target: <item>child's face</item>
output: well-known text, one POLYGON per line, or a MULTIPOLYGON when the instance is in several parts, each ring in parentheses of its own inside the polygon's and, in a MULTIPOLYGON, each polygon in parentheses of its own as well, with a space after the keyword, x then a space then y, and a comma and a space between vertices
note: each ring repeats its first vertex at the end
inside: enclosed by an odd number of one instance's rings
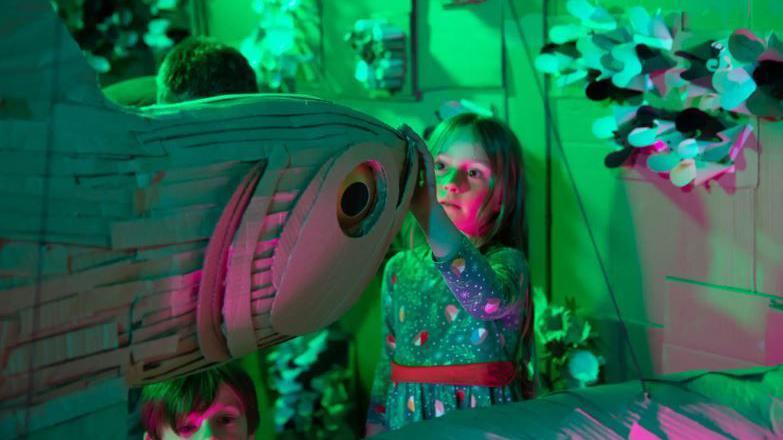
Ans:
POLYGON ((465 234, 471 237, 478 237, 482 235, 488 220, 499 208, 499 200, 492 200, 482 212, 482 208, 491 195, 495 177, 485 150, 471 134, 459 129, 444 143, 445 147, 434 159, 437 193, 437 200, 456 227, 465 234))
POLYGON ((202 412, 192 412, 178 417, 176 424, 176 433, 171 426, 165 425, 161 431, 163 440, 174 440, 183 439, 194 440, 209 439, 232 440, 246 440, 254 438, 248 432, 247 421, 241 400, 231 387, 225 384, 221 384, 211 405, 202 412))

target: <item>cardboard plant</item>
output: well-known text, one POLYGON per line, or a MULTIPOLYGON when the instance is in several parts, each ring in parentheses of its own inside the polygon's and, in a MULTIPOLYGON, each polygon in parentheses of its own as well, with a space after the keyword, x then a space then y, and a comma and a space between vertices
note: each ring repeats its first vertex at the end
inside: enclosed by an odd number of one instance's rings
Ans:
POLYGON ((316 51, 321 39, 320 30, 321 26, 318 6, 315 0, 288 1, 280 0, 253 0, 253 10, 258 16, 258 23, 251 35, 244 39, 240 46, 240 50, 255 70, 261 91, 295 92, 296 88, 296 79, 300 77, 312 81, 316 75, 312 66, 317 60, 316 51))
POLYGON ((279 438, 358 438, 357 423, 359 409, 355 402, 357 372, 352 361, 354 341, 334 325, 318 332, 293 339, 277 346, 265 357, 268 369, 269 388, 275 392, 274 415, 275 429, 279 438))
POLYGON ((543 385, 551 391, 569 388, 581 388, 599 382, 600 368, 604 361, 598 354, 598 344, 597 335, 590 323, 579 314, 573 298, 567 299, 564 306, 549 304, 544 294, 539 290, 534 290, 534 297, 536 313, 535 322, 535 335, 543 349, 539 359, 541 366, 543 385))
POLYGON ((363 19, 356 22, 352 30, 345 35, 345 39, 355 51, 357 58, 354 77, 372 92, 387 92, 392 93, 400 90, 404 86, 406 67, 406 48, 405 35, 403 31, 384 20, 378 19, 363 19))
POLYGON ((162 0, 130 1, 114 0, 95 3, 83 0, 54 0, 53 5, 71 33, 80 43, 90 65, 99 73, 115 72, 120 65, 133 61, 142 56, 155 54, 172 46, 175 42, 167 35, 168 31, 181 34, 186 31, 175 26, 171 18, 176 18, 177 10, 186 7, 183 0, 162 0))
POLYGON ((611 169, 628 163, 643 162, 652 171, 667 176, 676 187, 705 184, 725 173, 733 173, 735 160, 740 151, 751 139, 752 127, 748 124, 738 125, 733 121, 711 115, 696 108, 688 108, 679 112, 665 111, 646 105, 637 107, 615 108, 616 116, 595 122, 594 131, 598 137, 611 137, 622 148, 607 155, 604 164, 611 169), (611 126, 611 133, 607 136, 606 125, 611 126), (614 118, 622 122, 617 126, 614 118))
POLYGON ((568 0, 566 9, 577 22, 554 26, 549 33, 550 42, 535 62, 539 70, 554 77, 557 87, 585 81, 585 94, 590 100, 615 102, 614 115, 595 122, 593 132, 600 138, 614 138, 621 149, 608 155, 605 163, 611 167, 633 163, 639 152, 654 154, 646 162, 651 170, 665 175, 677 186, 700 185, 734 170, 735 160, 750 138, 752 127, 747 115, 773 120, 783 119, 783 45, 773 33, 763 39, 744 29, 737 30, 724 40, 696 42, 683 29, 678 15, 665 16, 659 11, 652 15, 640 7, 631 7, 623 17, 615 17, 608 11, 585 0, 568 0), (710 131, 717 120, 723 131, 710 131))
POLYGON ((188 374, 329 325, 349 308, 375 274, 406 212, 417 172, 414 135, 401 132, 363 114, 316 98, 288 95, 236 95, 137 110, 117 108, 100 93, 94 72, 46 0, 27 1, 22 9, 2 0, 0 55, 0 182, 0 407, 0 431, 6 439, 84 416, 126 399, 125 383, 137 385, 188 374))

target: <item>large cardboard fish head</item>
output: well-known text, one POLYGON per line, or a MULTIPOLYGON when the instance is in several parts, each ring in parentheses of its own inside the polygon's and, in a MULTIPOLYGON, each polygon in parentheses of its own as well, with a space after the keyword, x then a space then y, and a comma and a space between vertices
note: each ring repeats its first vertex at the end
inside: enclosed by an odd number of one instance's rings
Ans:
POLYGON ((79 48, 52 11, 48 1, 0 1, 5 12, 0 16, 0 370, 0 413, 38 406, 121 379, 138 384, 184 375, 328 325, 347 311, 376 273, 408 207, 417 173, 415 140, 369 116, 320 99, 289 95, 234 95, 138 110, 118 107, 105 99, 79 48))

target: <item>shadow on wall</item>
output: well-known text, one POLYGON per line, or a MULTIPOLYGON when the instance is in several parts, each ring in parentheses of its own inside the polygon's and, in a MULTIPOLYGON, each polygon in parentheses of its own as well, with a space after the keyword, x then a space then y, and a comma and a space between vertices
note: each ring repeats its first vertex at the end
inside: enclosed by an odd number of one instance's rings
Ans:
POLYGON ((552 228, 552 302, 564 304, 566 298, 573 297, 579 310, 595 327, 599 336, 599 354, 605 361, 601 377, 610 383, 636 379, 638 375, 635 357, 644 376, 653 373, 655 359, 651 350, 651 341, 660 338, 660 326, 650 322, 644 295, 644 270, 638 249, 636 225, 626 182, 618 179, 615 171, 603 168, 601 155, 605 148, 584 144, 561 150, 554 144, 554 160, 551 175, 553 213, 552 228), (600 258, 620 310, 629 338, 618 320, 599 258, 600 258), (561 154, 567 154, 573 175, 569 175, 561 154), (588 219, 584 216, 580 207, 580 197, 588 219), (578 165, 576 160, 593 162, 578 165), (579 193, 575 195, 572 178, 579 193), (590 237, 590 230, 595 240, 595 246, 590 237))
POLYGON ((607 232, 607 250, 603 261, 607 268, 610 282, 625 326, 625 331, 617 317, 608 288, 604 285, 604 295, 598 306, 604 316, 598 331, 603 335, 610 336, 604 339, 607 345, 605 373, 608 381, 612 382, 636 379, 640 370, 642 375, 648 376, 654 372, 654 355, 651 350, 650 338, 658 338, 660 333, 651 322, 645 299, 644 263, 641 259, 638 247, 638 233, 631 205, 633 200, 628 194, 625 182, 619 182, 615 185, 614 196, 609 205, 609 226, 607 232))

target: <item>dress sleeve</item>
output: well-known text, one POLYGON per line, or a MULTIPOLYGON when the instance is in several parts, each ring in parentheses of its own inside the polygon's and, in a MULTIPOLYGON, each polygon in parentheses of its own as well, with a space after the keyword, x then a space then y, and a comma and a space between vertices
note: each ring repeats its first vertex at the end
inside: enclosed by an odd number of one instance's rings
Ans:
POLYGON ((367 423, 381 425, 388 427, 386 416, 386 399, 391 381, 390 374, 390 362, 393 358, 396 344, 392 315, 392 298, 397 280, 397 275, 399 264, 402 254, 398 254, 387 263, 383 276, 381 287, 381 321, 382 347, 380 357, 377 364, 372 387, 368 412, 367 423))
POLYGON ((435 264, 441 273, 447 285, 465 310, 476 319, 485 320, 496 320, 521 311, 528 289, 528 274, 527 265, 523 255, 519 250, 507 247, 495 248, 483 256, 464 235, 457 250, 450 255, 435 260, 435 264))

